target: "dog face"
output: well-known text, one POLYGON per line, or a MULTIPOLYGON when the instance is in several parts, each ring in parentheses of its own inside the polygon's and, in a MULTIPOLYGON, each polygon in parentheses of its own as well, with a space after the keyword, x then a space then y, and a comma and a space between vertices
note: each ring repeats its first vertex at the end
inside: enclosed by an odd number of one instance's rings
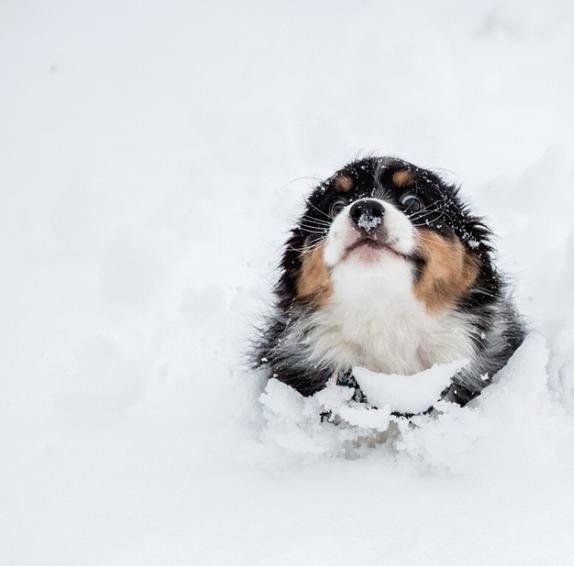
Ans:
POLYGON ((432 314, 456 307, 467 296, 479 277, 482 263, 489 251, 488 231, 478 219, 471 216, 458 197, 456 188, 446 184, 437 175, 401 160, 385 158, 370 158, 350 164, 316 188, 308 200, 306 210, 287 247, 298 256, 289 258, 289 263, 297 266, 294 281, 295 300, 320 308, 335 300, 343 301, 341 293, 355 287, 363 293, 362 282, 369 281, 370 288, 392 294, 411 293, 432 314))

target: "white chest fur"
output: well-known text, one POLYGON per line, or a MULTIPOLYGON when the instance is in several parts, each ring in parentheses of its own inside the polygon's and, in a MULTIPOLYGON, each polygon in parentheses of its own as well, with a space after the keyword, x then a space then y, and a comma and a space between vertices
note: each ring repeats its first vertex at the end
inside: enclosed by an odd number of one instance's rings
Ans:
POLYGON ((351 258, 337 266, 332 273, 333 295, 329 304, 313 316, 313 330, 309 336, 308 345, 311 350, 311 357, 319 363, 328 362, 341 368, 361 366, 376 372, 407 374, 416 373, 435 364, 473 356, 473 348, 468 321, 461 314, 448 311, 438 315, 429 314, 424 304, 417 299, 414 293, 412 267, 409 262, 391 255, 387 255, 375 264, 366 265, 351 258))

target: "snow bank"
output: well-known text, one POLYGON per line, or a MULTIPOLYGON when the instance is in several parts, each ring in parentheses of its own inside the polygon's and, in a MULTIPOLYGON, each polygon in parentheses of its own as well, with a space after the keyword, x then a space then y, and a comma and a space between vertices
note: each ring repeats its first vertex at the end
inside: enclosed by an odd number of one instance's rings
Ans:
POLYGON ((548 350, 542 335, 531 333, 506 366, 482 395, 464 408, 446 401, 435 402, 433 414, 421 414, 409 420, 391 415, 396 410, 413 410, 417 407, 428 408, 428 396, 441 391, 456 371, 465 365, 465 361, 438 365, 415 376, 387 376, 363 370, 356 373, 362 387, 366 384, 365 392, 377 407, 373 409, 351 400, 352 389, 333 385, 307 399, 289 387, 275 380, 270 380, 261 397, 266 423, 264 440, 294 454, 320 454, 356 456, 364 453, 365 447, 383 443, 397 455, 407 456, 423 466, 457 472, 476 473, 504 461, 509 469, 518 474, 524 465, 529 468, 541 464, 552 452, 552 441, 545 436, 566 425, 562 411, 557 411, 545 377, 548 360, 548 350), (421 380, 427 377, 432 385, 422 386, 427 396, 413 390, 411 384, 404 384, 408 379, 421 380))

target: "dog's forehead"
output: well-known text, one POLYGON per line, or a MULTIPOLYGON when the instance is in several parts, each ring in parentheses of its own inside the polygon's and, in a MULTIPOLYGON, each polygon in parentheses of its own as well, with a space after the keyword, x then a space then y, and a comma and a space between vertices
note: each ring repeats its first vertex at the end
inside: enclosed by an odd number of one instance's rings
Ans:
POLYGON ((452 189, 441 180, 435 173, 398 158, 382 157, 374 157, 352 162, 336 172, 322 183, 310 194, 309 201, 312 206, 322 208, 331 206, 332 202, 338 199, 349 201, 367 197, 377 197, 399 202, 405 193, 413 193, 425 200, 427 205, 438 200, 445 201, 448 194, 452 193, 452 189))
POLYGON ((379 187, 386 190, 399 189, 414 186, 417 177, 415 166, 402 160, 385 158, 370 158, 351 163, 336 173, 328 182, 328 188, 335 192, 345 194, 370 194, 379 187))

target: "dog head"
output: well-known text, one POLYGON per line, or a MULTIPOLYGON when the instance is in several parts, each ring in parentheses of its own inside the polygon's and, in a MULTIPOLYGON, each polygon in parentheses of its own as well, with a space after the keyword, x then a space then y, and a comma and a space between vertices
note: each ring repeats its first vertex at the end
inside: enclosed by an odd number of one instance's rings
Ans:
POLYGON ((316 188, 307 200, 305 211, 287 244, 283 260, 283 275, 280 285, 285 301, 320 308, 332 301, 338 290, 353 287, 360 289, 367 281, 370 289, 381 289, 388 295, 394 293, 411 293, 423 304, 429 313, 437 313, 471 299, 473 287, 483 286, 491 271, 489 255, 489 231, 477 217, 472 216, 460 199, 457 189, 432 172, 398 159, 388 158, 367 158, 348 165, 316 188))

